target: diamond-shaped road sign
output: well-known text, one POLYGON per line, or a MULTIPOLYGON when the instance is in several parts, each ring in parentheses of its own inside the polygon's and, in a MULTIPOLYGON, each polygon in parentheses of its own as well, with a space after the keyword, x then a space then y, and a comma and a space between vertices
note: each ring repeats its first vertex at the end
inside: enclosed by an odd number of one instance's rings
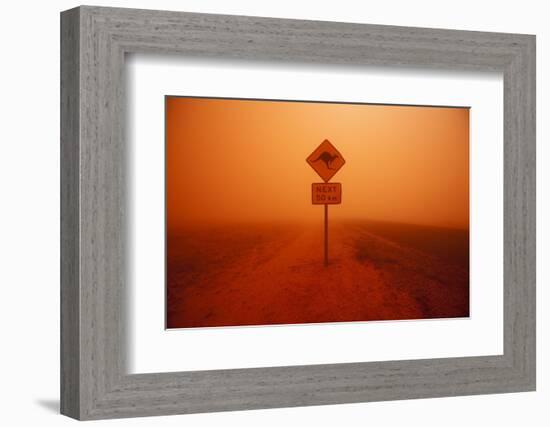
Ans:
POLYGON ((328 182, 345 163, 345 160, 335 147, 329 141, 325 139, 310 155, 306 160, 308 164, 312 167, 325 182, 328 182))

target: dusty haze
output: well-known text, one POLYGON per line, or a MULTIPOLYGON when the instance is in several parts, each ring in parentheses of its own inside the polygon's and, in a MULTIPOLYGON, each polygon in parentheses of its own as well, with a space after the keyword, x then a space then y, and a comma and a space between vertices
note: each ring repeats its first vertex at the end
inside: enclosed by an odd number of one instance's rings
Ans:
POLYGON ((305 220, 318 220, 322 207, 311 205, 311 183, 322 181, 304 160, 325 139, 330 140, 342 154, 347 162, 331 181, 343 183, 343 204, 331 209, 331 217, 337 219, 367 219, 468 229, 469 221, 469 110, 465 108, 452 108, 267 101, 166 97, 166 173, 168 228, 199 222, 208 223, 259 222, 305 220))
POLYGON ((469 316, 469 172, 469 109, 184 98, 167 97, 166 106, 167 293, 166 327, 171 328, 206 327, 459 317, 469 316), (322 181, 305 160, 327 138, 347 161, 331 181, 342 184, 342 204, 329 206, 328 245, 324 239, 324 205, 312 205, 311 183, 322 181), (329 253, 325 263, 325 246, 329 253))

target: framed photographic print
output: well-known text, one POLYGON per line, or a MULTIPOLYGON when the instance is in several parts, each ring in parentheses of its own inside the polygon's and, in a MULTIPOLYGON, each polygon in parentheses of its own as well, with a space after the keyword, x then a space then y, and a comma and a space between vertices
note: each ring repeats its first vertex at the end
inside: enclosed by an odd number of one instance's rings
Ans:
POLYGON ((61 14, 61 161, 62 167, 61 412, 76 419, 98 419, 535 390, 535 36, 82 6, 61 14))

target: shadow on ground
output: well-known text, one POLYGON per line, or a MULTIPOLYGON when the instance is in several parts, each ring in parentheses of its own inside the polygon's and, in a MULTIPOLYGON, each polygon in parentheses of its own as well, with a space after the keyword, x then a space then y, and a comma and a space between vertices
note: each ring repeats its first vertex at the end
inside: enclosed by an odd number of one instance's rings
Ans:
POLYGON ((51 412, 57 413, 57 415, 60 411, 60 403, 58 399, 39 399, 35 401, 37 405, 51 412))

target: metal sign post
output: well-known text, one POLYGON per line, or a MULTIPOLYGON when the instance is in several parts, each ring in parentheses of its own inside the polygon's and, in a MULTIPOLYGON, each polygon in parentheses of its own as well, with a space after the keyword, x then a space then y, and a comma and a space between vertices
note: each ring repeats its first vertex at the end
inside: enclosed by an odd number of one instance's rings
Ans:
POLYGON ((325 204, 324 207, 324 263, 325 267, 328 266, 328 204, 325 204))
POLYGON ((324 205, 324 265, 328 267, 328 204, 341 204, 342 187, 341 183, 329 183, 330 180, 346 162, 342 156, 334 146, 328 140, 324 140, 309 156, 306 161, 318 174, 325 182, 312 184, 312 204, 320 204, 324 205))

